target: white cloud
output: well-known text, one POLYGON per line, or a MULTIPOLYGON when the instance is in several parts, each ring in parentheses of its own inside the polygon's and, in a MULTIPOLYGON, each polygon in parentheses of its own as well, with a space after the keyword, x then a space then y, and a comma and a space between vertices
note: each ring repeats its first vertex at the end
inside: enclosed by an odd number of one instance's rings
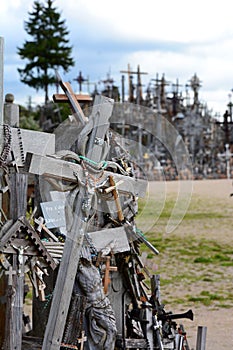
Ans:
MULTIPOLYGON (((163 40, 172 40, 185 42, 200 41, 204 41, 210 38, 218 38, 232 30, 231 22, 233 17, 230 9, 232 9, 232 2, 229 0, 224 0, 220 2, 215 2, 208 0, 196 0, 195 2, 184 0, 163 0, 165 1, 148 0, 138 3, 132 0, 119 0, 115 3, 105 0, 93 1, 77 0, 69 0, 63 11, 66 14, 71 18, 81 22, 91 27, 98 23, 97 29, 105 30, 106 35, 114 34, 126 39, 163 40)), ((62 6, 64 1, 61 0, 56 2, 62 6)))
MULTIPOLYGON (((183 87, 195 72, 203 83, 200 93, 203 98, 209 98, 211 103, 223 112, 228 101, 228 95, 233 85, 233 64, 233 23, 232 18, 233 2, 229 0, 224 0, 217 2, 206 0, 187 1, 183 0, 145 0, 139 3, 132 0, 112 2, 104 0, 94 1, 78 0, 55 0, 54 4, 65 20, 70 34, 71 43, 74 47, 73 51, 76 65, 71 71, 68 80, 72 80, 81 69, 85 75, 89 75, 91 81, 103 79, 110 69, 115 81, 120 85, 121 75, 119 70, 126 69, 128 62, 134 70, 139 63, 142 70, 148 72, 148 76, 143 76, 143 83, 155 77, 156 73, 163 74, 173 83, 178 78, 183 87)), ((16 47, 22 45, 26 36, 23 26, 23 22, 28 19, 28 11, 32 9, 33 0, 9 0, 2 3, 0 17, 1 29, 0 36, 5 36, 5 83, 19 80, 17 69, 22 63, 16 53, 16 47)), ((19 84, 12 84, 12 90, 16 89, 19 84)), ((16 93, 21 95, 22 89, 16 93)), ((33 90, 29 90, 31 95, 33 90)))

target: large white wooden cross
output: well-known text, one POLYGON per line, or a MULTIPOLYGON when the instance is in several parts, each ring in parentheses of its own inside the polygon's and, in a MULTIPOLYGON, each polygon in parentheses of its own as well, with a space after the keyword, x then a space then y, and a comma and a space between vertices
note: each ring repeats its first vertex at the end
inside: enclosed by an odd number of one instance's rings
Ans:
MULTIPOLYGON (((87 229, 89 212, 91 208, 87 206, 85 213, 83 207, 83 203, 90 203, 95 191, 95 180, 88 190, 87 186, 79 186, 78 200, 76 204, 72 222, 68 228, 66 241, 54 291, 49 317, 45 333, 42 350, 56 350, 60 349, 68 311, 69 307, 83 242, 84 235, 87 229)), ((97 96, 94 103, 93 109, 88 121, 84 120, 83 126, 82 135, 88 135, 88 140, 86 143, 86 151, 84 156, 96 164, 103 161, 103 148, 109 127, 109 120, 112 113, 113 105, 113 100, 102 96, 97 96)), ((80 164, 76 164, 56 158, 52 156, 46 156, 29 153, 26 159, 26 165, 25 169, 30 173, 37 174, 43 177, 74 183, 84 183, 87 175, 84 168, 80 164)), ((127 176, 103 170, 100 182, 97 178, 98 185, 103 181, 106 186, 113 186, 111 181, 113 178, 115 183, 119 183, 117 192, 135 196, 144 196, 145 194, 147 185, 145 181, 140 180, 127 176)), ((79 108, 78 113, 78 119, 82 118, 82 113, 79 108)), ((93 178, 96 174, 89 174, 93 178)))
MULTIPOLYGON (((77 203, 74 210, 73 217, 73 221, 69 225, 62 259, 60 265, 56 283, 50 312, 43 343, 43 350, 59 350, 62 339, 74 283, 77 270, 85 232, 87 228, 89 212, 91 208, 87 204, 85 212, 83 210, 84 203, 90 203, 94 193, 90 191, 84 186, 80 186, 77 203)), ((106 133, 109 127, 109 119, 111 115, 113 106, 113 100, 105 98, 99 96, 93 108, 92 114, 88 122, 84 127, 87 131, 90 131, 89 142, 85 156, 92 161, 99 163, 102 159, 100 158, 102 155, 101 144, 98 140, 104 141, 106 133)), ((39 169, 41 166, 40 162, 39 169)), ((63 171, 60 173, 62 175, 63 171)))

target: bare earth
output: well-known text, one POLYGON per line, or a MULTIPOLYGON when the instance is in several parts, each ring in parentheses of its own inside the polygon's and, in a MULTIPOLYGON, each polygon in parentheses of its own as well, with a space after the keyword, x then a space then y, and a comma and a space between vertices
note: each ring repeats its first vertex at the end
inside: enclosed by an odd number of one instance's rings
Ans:
MULTIPOLYGON (((229 219, 220 223, 219 227, 213 225, 213 228, 198 227, 198 222, 196 226, 188 226, 187 221, 182 221, 176 231, 177 233, 185 236, 186 233, 192 233, 196 235, 208 234, 208 238, 214 239, 228 244, 231 249, 233 246, 233 240, 231 216, 233 220, 233 199, 230 195, 233 191, 232 180, 223 179, 221 180, 204 180, 192 182, 193 188, 192 197, 203 199, 207 200, 212 211, 212 203, 219 203, 219 208, 215 209, 223 212, 227 212, 229 219)), ((187 332, 187 336, 191 350, 196 348, 197 326, 207 326, 206 350, 218 350, 233 349, 233 305, 229 308, 213 307, 209 307, 203 305, 192 307, 195 316, 193 322, 189 320, 182 320, 187 332)), ((178 185, 181 185, 176 182, 166 182, 166 193, 169 195, 173 193, 177 194, 178 185)), ((150 182, 150 197, 158 194, 161 185, 157 182, 150 182)), ((227 281, 222 280, 222 288, 226 287, 232 291, 233 273, 227 281)), ((179 289, 174 291, 180 297, 186 294, 186 290, 179 289)), ((177 305, 175 312, 185 312, 181 305, 177 305)), ((195 287, 191 292, 195 293, 195 287)), ((183 183, 182 188, 186 187, 183 183)), ((187 188, 190 189, 190 183, 187 188)), ((208 212, 208 206, 205 211, 208 212)), ((196 290, 198 293, 198 284, 196 290)), ((216 224, 218 219, 215 220, 216 224)))

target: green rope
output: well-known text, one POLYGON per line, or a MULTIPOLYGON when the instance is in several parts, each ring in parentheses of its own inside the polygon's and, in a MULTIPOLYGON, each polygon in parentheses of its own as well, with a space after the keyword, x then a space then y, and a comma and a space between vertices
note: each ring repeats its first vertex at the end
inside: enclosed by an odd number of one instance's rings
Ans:
POLYGON ((136 228, 136 233, 137 233, 143 237, 145 237, 145 234, 138 228, 136 228))
POLYGON ((102 161, 99 163, 96 162, 84 156, 79 155, 80 158, 98 167, 99 168, 104 168, 102 169, 107 168, 105 167, 109 164, 108 163, 107 161, 102 161))
POLYGON ((53 296, 53 292, 47 295, 45 295, 45 300, 46 298, 43 309, 45 310, 49 305, 50 302, 53 296))

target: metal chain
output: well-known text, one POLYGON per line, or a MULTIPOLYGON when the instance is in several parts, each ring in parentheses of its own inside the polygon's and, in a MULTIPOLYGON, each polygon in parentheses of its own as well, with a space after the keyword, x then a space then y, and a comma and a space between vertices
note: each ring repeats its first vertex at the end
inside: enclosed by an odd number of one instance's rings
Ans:
POLYGON ((24 164, 25 162, 24 152, 23 143, 22 137, 21 130, 20 128, 17 128, 17 132, 19 143, 20 154, 22 163, 24 164))

